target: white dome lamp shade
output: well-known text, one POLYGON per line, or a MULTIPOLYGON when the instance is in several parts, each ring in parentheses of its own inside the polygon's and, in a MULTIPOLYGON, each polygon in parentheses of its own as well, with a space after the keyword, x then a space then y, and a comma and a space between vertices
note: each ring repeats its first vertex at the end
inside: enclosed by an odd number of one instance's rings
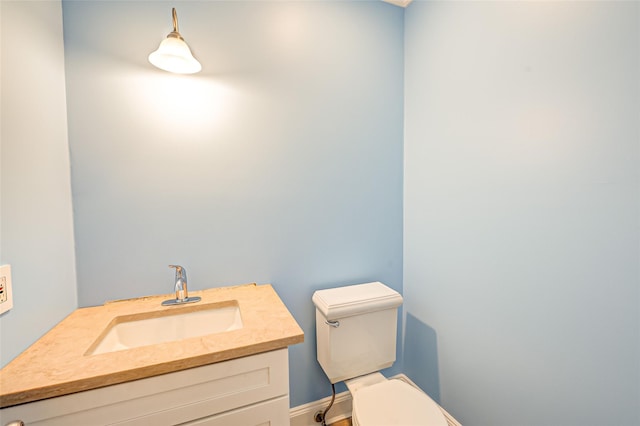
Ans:
POLYGON ((150 54, 148 58, 150 63, 159 68, 173 73, 186 74, 198 73, 202 68, 201 64, 194 58, 188 45, 178 31, 178 23, 176 9, 172 8, 173 22, 173 31, 167 35, 167 38, 162 41, 158 49, 150 54))

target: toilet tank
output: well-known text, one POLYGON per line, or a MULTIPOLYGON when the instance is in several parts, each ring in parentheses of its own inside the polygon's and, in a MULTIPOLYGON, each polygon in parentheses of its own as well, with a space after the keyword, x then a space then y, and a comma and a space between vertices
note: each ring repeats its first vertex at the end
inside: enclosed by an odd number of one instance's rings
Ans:
POLYGON ((315 291, 312 298, 316 308, 317 359, 332 384, 334 383, 380 370, 391 366, 395 360, 397 323, 397 309, 403 302, 402 296, 394 290, 379 282, 368 283, 315 291))

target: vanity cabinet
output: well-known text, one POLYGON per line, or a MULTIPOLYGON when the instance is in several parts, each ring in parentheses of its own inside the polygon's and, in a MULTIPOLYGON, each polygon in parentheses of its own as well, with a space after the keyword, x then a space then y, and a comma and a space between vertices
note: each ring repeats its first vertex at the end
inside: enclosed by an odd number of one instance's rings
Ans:
POLYGON ((5 408, 0 410, 0 426, 4 426, 15 420, 22 420, 26 426, 39 425, 53 426, 60 425, 98 425, 157 426, 168 425, 229 426, 272 426, 289 425, 289 409, 288 350, 284 348, 272 351, 147 378, 5 408))

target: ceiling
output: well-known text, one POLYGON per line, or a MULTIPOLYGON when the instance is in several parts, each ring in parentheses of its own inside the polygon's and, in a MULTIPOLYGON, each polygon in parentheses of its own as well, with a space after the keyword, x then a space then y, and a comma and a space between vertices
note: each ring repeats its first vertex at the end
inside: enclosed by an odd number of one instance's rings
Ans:
POLYGON ((382 0, 388 3, 393 4, 397 6, 404 7, 402 8, 407 7, 412 0, 382 0))

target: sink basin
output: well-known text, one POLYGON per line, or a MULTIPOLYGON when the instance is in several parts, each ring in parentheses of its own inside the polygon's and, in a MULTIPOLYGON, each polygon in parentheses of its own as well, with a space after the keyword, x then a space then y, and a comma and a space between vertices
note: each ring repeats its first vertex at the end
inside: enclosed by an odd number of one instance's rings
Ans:
POLYGON ((239 329, 243 326, 238 302, 234 300, 211 304, 195 305, 131 315, 119 316, 114 319, 101 335, 91 346, 85 355, 92 355, 117 351, 168 342, 226 332, 239 329))

